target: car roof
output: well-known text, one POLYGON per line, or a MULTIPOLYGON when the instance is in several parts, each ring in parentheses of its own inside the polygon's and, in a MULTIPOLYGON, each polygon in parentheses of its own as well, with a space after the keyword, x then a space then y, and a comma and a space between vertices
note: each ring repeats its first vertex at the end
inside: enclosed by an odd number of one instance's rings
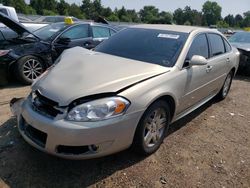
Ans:
POLYGON ((131 28, 135 28, 148 29, 153 29, 162 30, 173 31, 185 33, 190 33, 195 30, 206 31, 212 31, 216 32, 213 30, 208 28, 204 28, 192 26, 175 25, 161 24, 143 24, 139 25, 131 26, 131 28))
POLYGON ((107 24, 98 23, 91 21, 87 22, 89 21, 74 21, 74 23, 72 24, 67 24, 64 22, 58 22, 49 24, 49 25, 58 24, 64 24, 68 27, 65 27, 65 29, 73 25, 86 24, 88 24, 98 26, 102 26, 111 28, 115 30, 118 30, 115 26, 107 24))

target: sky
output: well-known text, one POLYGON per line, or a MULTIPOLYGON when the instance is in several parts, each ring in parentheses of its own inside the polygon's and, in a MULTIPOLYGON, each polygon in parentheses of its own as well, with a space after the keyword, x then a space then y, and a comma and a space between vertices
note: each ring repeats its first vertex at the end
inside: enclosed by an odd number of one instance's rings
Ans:
MULTIPOLYGON (((175 12, 173 11, 178 8, 183 8, 186 6, 191 6, 192 9, 201 10, 203 5, 206 0, 101 0, 102 4, 106 7, 110 7, 112 9, 116 8, 114 7, 120 8, 123 6, 127 9, 135 9, 138 11, 146 5, 153 5, 159 9, 161 11, 175 12)), ((222 15, 223 17, 229 14, 242 14, 247 11, 250 11, 250 0, 212 0, 217 2, 222 8, 222 15)), ((66 2, 79 4, 83 1, 79 0, 66 0, 66 2)))

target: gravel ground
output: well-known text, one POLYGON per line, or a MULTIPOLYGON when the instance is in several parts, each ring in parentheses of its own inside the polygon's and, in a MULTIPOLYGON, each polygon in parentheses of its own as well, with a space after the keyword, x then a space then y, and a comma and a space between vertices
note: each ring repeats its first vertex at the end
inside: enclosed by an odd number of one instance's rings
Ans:
POLYGON ((29 87, 14 86, 15 85, 0 89, 0 187, 58 187, 62 188, 67 187, 173 187, 250 187, 250 85, 250 78, 238 77, 234 80, 229 96, 223 101, 219 102, 212 100, 188 116, 171 125, 170 133, 166 137, 160 149, 154 154, 146 158, 140 157, 134 154, 129 150, 110 156, 98 159, 83 161, 73 161, 60 159, 40 152, 28 145, 19 135, 16 125, 16 119, 12 117, 9 110, 8 101, 13 97, 18 97, 25 96, 29 91, 29 87))

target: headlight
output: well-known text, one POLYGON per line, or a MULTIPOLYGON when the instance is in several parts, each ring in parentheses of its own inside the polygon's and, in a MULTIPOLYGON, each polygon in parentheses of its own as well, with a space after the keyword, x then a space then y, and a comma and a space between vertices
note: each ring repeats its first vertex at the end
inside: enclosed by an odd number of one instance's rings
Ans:
POLYGON ((121 97, 111 97, 109 98, 105 98, 96 100, 79 105, 73 108, 68 114, 66 119, 72 121, 98 121, 111 118, 114 117, 124 114, 130 103, 129 101, 121 97))
POLYGON ((9 53, 11 51, 9 50, 0 50, 0 57, 5 55, 9 53))

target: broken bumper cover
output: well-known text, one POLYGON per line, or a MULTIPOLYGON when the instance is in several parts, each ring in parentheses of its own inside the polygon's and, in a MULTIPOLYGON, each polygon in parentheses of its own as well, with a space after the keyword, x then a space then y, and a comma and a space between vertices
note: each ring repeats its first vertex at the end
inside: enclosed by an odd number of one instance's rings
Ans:
POLYGON ((138 112, 103 121, 95 122, 76 122, 68 121, 64 119, 56 120, 46 117, 33 110, 31 102, 29 100, 25 100, 22 105, 20 114, 18 116, 18 127, 21 134, 28 143, 38 149, 47 153, 60 157, 70 159, 86 159, 99 157, 111 154, 128 148, 132 143, 136 126, 143 112, 138 112))

